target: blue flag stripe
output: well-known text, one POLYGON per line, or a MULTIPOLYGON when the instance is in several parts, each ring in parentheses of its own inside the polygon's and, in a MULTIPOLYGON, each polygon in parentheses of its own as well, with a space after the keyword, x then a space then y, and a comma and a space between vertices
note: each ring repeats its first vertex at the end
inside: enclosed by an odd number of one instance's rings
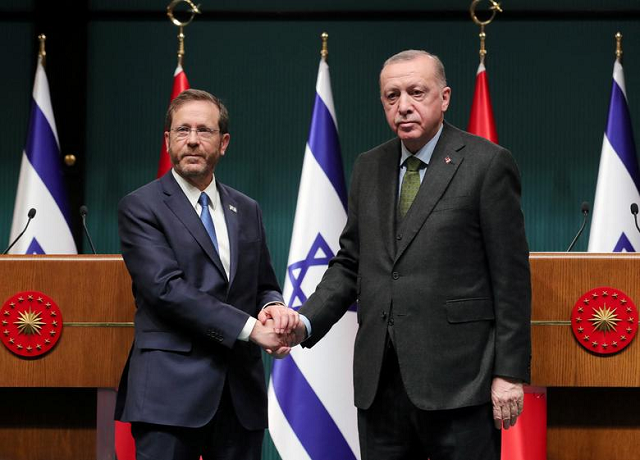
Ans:
POLYGON ((33 100, 28 132, 27 137, 25 151, 29 161, 53 197, 66 220, 68 225, 70 225, 70 219, 59 159, 59 151, 54 133, 46 118, 37 103, 33 100))
POLYGON ((611 99, 606 130, 606 135, 611 145, 625 166, 635 184, 637 189, 640 190, 640 178, 638 172, 638 165, 634 140, 633 138, 631 121, 626 99, 623 92, 616 81, 614 79, 612 87, 611 99))
POLYGON ((333 119, 326 105, 320 96, 316 94, 315 102, 309 136, 309 146, 312 153, 329 179, 336 191, 346 211, 347 207, 347 195, 344 177, 343 166, 341 160, 341 154, 337 129, 333 119))
POLYGON ((291 356, 279 361, 274 361, 272 376, 272 382, 275 393, 282 411, 306 451, 313 460, 355 460, 356 458, 343 435, 299 369, 291 356))

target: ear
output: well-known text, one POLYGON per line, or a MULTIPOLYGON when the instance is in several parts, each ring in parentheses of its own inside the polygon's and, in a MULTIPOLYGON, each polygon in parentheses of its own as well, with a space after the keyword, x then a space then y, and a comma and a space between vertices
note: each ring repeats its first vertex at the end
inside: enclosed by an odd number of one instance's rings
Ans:
POLYGON ((230 135, 229 133, 225 133, 222 137, 220 143, 220 154, 222 157, 225 153, 225 152, 228 147, 230 140, 230 135))
POLYGON ((170 133, 167 131, 165 131, 164 134, 165 145, 167 152, 169 149, 170 142, 169 137, 170 133))
POLYGON ((442 91, 442 104, 441 106, 442 112, 446 112, 449 106, 450 102, 451 92, 451 88, 449 87, 445 87, 442 91))

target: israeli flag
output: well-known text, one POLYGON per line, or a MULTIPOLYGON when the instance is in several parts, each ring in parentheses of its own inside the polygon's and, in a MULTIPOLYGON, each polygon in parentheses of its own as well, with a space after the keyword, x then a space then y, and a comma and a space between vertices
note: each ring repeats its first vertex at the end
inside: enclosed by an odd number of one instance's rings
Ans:
POLYGON ((10 254, 76 254, 77 250, 70 229, 68 207, 61 168, 59 142, 51 102, 48 82, 41 58, 39 57, 37 67, 33 91, 33 98, 25 150, 23 151, 10 237, 10 242, 14 240, 23 229, 26 223, 29 210, 35 208, 37 213, 26 232, 11 250, 10 254))
POLYGON ((640 178, 631 122, 627 101, 623 67, 618 59, 614 65, 612 90, 607 125, 602 147, 588 250, 590 252, 636 252, 640 247, 640 235, 637 230, 630 209, 631 203, 640 203, 640 178))
MULTIPOLYGON (((294 348, 288 358, 274 362, 269 391, 269 431, 282 460, 344 460, 359 459, 357 416, 353 401, 352 369, 354 342, 357 326, 355 311, 349 311, 313 349, 294 348)), ((327 63, 321 59, 316 87, 316 96, 309 137, 304 158, 283 297, 290 307, 297 308, 312 294, 323 275, 329 262, 339 249, 339 237, 346 222, 347 196, 339 144, 337 126, 327 63)))

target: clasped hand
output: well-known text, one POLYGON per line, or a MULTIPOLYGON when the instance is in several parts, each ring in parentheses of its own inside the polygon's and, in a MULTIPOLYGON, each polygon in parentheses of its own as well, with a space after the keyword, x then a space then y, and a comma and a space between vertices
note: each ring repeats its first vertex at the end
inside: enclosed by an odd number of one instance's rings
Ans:
POLYGON ((287 356, 290 352, 292 347, 300 343, 304 338, 305 329, 304 325, 300 320, 297 312, 281 304, 273 304, 266 307, 259 313, 258 318, 253 330, 250 335, 250 340, 259 345, 268 353, 274 357, 279 359, 287 356))

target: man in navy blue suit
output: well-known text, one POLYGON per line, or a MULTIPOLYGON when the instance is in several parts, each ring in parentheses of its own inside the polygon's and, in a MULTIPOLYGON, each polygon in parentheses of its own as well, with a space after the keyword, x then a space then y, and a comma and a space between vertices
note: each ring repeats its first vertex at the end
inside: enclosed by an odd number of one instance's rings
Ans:
POLYGON ((279 357, 289 351, 282 332, 297 326, 297 314, 283 305, 281 292, 270 261, 260 209, 255 201, 216 180, 213 170, 229 145, 228 112, 217 98, 204 91, 186 90, 171 102, 165 122, 165 141, 174 168, 169 173, 126 196, 120 203, 118 213, 122 253, 132 279, 136 305, 135 338, 122 378, 118 394, 116 419, 131 422, 138 459, 164 459, 181 460, 221 458, 243 460, 260 459, 263 432, 267 425, 267 400, 260 346, 279 357), (278 322, 264 325, 254 318, 266 304, 279 310, 278 322))

